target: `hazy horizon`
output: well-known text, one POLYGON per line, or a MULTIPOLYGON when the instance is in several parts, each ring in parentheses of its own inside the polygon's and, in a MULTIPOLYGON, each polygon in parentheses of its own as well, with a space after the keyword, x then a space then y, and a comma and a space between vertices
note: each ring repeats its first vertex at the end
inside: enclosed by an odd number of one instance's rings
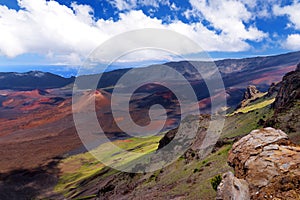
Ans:
MULTIPOLYGON (((0 72, 10 72, 25 73, 31 71, 37 71, 48 72, 67 78, 74 76, 77 76, 78 72, 81 66, 56 65, 15 65, 11 66, 0 66, 0 72)), ((187 61, 185 60, 178 60, 174 61, 152 61, 136 63, 128 64, 127 63, 120 65, 113 65, 106 69, 106 72, 112 71, 120 69, 133 68, 138 68, 145 67, 158 64, 162 64, 170 62, 174 62, 187 61)), ((287 52, 277 53, 265 55, 256 54, 258 55, 241 56, 241 57, 236 56, 236 57, 232 56, 232 54, 227 54, 223 53, 223 58, 211 58, 215 61, 217 61, 229 59, 243 59, 259 57, 265 57, 281 55, 290 53, 299 52, 297 51, 289 51, 287 52)), ((217 55, 221 55, 222 53, 217 53, 213 54, 209 54, 210 56, 217 55)), ((97 74, 92 72, 88 72, 87 75, 90 74, 97 74)), ((190 61, 204 61, 202 60, 187 60, 190 61)))

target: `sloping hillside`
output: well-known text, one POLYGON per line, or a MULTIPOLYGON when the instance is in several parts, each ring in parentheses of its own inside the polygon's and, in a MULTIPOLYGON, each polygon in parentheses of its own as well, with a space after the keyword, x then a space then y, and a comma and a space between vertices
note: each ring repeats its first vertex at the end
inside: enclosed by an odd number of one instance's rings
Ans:
MULTIPOLYGON (((250 131, 265 126, 267 120, 280 117, 283 112, 279 112, 275 104, 282 99, 280 91, 285 91, 287 87, 297 91, 299 88, 290 87, 298 71, 287 74, 284 78, 279 94, 277 94, 275 103, 269 102, 261 106, 261 102, 265 102, 269 99, 273 99, 274 94, 266 95, 250 103, 245 108, 250 107, 247 111, 234 114, 227 117, 225 127, 221 137, 211 154, 204 159, 199 159, 195 150, 190 150, 178 160, 169 166, 161 170, 152 173, 136 174, 130 174, 107 168, 93 168, 98 165, 87 165, 83 163, 93 163, 97 161, 88 154, 82 155, 77 155, 64 161, 62 166, 63 172, 57 191, 63 192, 66 197, 70 199, 76 198, 81 199, 94 199, 98 198, 107 199, 138 199, 142 196, 149 199, 164 199, 168 198, 177 199, 215 199, 216 193, 213 189, 210 183, 212 178, 231 169, 227 164, 227 157, 233 143, 243 136, 247 135, 250 131), (76 180, 67 174, 77 173, 76 180), (88 172, 88 176, 84 175, 81 170, 88 172), (66 169, 71 170, 66 173, 66 169)), ((299 98, 297 95, 293 101, 288 100, 292 109, 297 105, 299 98)), ((139 146, 140 150, 148 146, 141 146, 131 142, 130 149, 139 146)), ((279 120, 277 125, 285 127, 285 122, 279 120)), ((126 141, 119 141, 123 146, 126 141)), ((300 118, 295 118, 294 121, 298 122, 300 118)), ((114 160, 118 157, 112 156, 111 159, 114 160)), ((294 114, 294 110, 290 111, 294 114)))

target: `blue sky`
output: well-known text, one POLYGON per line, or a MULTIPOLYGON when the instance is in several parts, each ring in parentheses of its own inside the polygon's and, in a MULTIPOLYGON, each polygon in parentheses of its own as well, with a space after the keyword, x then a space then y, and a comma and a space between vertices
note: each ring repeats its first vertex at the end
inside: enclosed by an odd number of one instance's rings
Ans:
MULTIPOLYGON (((182 34, 196 42, 215 59, 248 57, 260 55, 270 55, 300 50, 300 0, 294 0, 289 1, 281 0, 159 0, 75 0, 58 0, 54 1, 38 0, 0 0, 0 71, 22 71, 40 69, 47 71, 67 72, 67 76, 73 74, 92 50, 111 38, 126 31, 145 28, 156 28, 172 30, 182 34)), ((141 65, 158 62, 166 61, 170 58, 156 54, 151 58, 146 56, 141 65)), ((125 67, 138 66, 138 62, 132 55, 129 60, 115 63, 115 67, 120 66, 125 67)))

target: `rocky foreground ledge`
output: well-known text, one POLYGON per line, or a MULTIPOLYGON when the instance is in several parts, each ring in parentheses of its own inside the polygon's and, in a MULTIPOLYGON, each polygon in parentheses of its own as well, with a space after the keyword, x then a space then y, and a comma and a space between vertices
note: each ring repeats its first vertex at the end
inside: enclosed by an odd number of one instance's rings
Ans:
POLYGON ((265 129, 255 130, 235 143, 229 153, 228 162, 230 166, 234 169, 234 176, 232 172, 228 172, 223 175, 222 181, 218 187, 217 200, 242 200, 253 199, 258 200, 262 199, 283 200, 300 200, 300 146, 292 143, 288 138, 287 134, 280 130, 276 130, 272 128, 263 128, 265 129))

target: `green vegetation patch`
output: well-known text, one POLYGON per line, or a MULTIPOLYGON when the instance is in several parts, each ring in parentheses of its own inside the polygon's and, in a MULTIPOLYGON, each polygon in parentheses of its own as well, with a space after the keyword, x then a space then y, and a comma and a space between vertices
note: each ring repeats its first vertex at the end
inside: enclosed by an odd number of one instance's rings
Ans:
POLYGON ((212 187, 216 192, 218 187, 218 186, 221 182, 222 180, 222 176, 220 175, 218 175, 216 176, 211 179, 211 183, 212 187))
POLYGON ((263 101, 259 100, 262 102, 256 102, 245 107, 239 109, 234 112, 234 113, 228 115, 231 116, 238 113, 248 113, 248 112, 263 108, 271 104, 275 101, 275 98, 272 99, 268 99, 263 101))
POLYGON ((269 107, 270 106, 266 106, 261 108, 260 108, 250 111, 246 113, 237 113, 233 115, 229 116, 226 117, 225 126, 224 124, 223 132, 221 136, 221 138, 232 138, 238 136, 242 136, 247 134, 253 130, 258 129, 263 127, 263 122, 267 120, 269 118, 274 115, 274 110, 269 107))
POLYGON ((184 196, 184 199, 213 199, 216 197, 216 193, 212 187, 210 182, 212 177, 219 175, 231 170, 227 163, 227 159, 229 150, 231 149, 232 145, 225 145, 215 152, 210 155, 204 160, 194 160, 188 163, 183 159, 179 159, 174 163, 166 168, 164 168, 162 173, 154 172, 149 177, 144 183, 145 184, 139 186, 139 191, 147 190, 147 188, 157 187, 158 188, 168 188, 168 192, 163 192, 159 193, 159 199, 166 199, 171 197, 184 196))
MULTIPOLYGON (((62 173, 60 176, 59 181, 55 188, 55 191, 69 196, 71 191, 79 186, 81 182, 93 177, 101 173, 105 166, 98 159, 93 156, 96 155, 104 159, 104 162, 114 166, 124 165, 146 154, 148 154, 156 150, 159 142, 162 137, 160 134, 160 136, 156 136, 137 138, 132 138, 125 140, 121 140, 115 141, 112 143, 121 149, 114 149, 116 148, 111 149, 111 145, 107 143, 101 145, 95 149, 90 152, 80 154, 69 157, 61 161, 59 165, 62 173), (133 152, 137 154, 131 154, 130 152, 133 152)), ((116 170, 111 172, 117 173, 116 170)))

